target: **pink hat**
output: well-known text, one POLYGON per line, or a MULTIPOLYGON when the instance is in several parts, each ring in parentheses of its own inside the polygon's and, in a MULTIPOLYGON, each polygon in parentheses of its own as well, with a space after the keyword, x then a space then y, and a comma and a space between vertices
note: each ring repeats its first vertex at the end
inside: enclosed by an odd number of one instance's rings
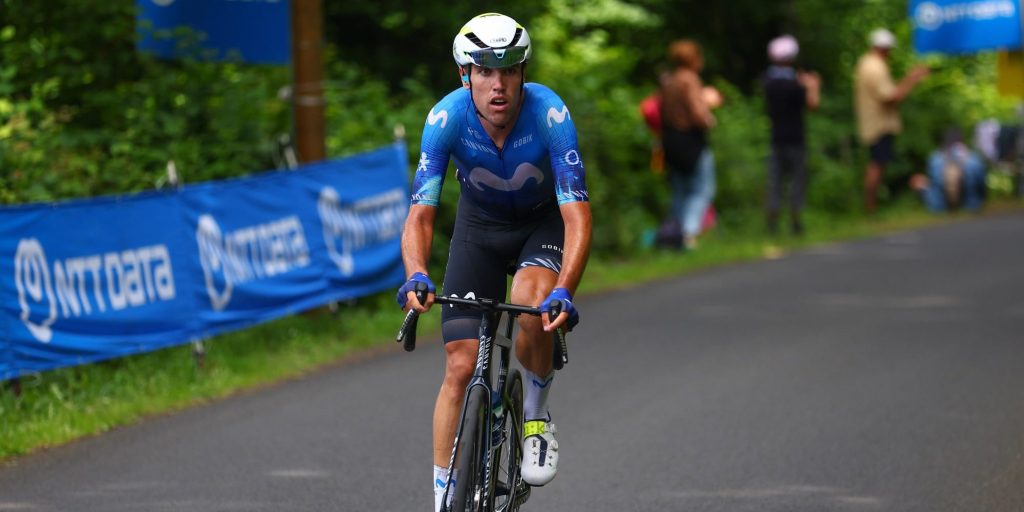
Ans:
POLYGON ((797 41, 792 35, 783 35, 772 40, 768 46, 768 56, 774 62, 791 62, 796 59, 799 52, 799 46, 797 41))

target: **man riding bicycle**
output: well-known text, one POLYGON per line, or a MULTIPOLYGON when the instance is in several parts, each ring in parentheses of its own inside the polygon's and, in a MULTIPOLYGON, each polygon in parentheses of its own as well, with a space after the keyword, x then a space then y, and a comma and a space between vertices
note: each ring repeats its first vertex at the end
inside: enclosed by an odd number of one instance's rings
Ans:
MULTIPOLYGON (((553 480, 557 470, 558 448, 546 400, 553 380, 553 330, 563 326, 571 329, 579 320, 572 302, 589 254, 592 220, 575 128, 565 103, 544 85, 525 82, 525 72, 532 48, 527 30, 510 17, 490 12, 472 18, 456 35, 452 49, 463 85, 436 104, 427 116, 421 143, 421 154, 413 185, 411 205, 402 236, 402 254, 408 280, 399 290, 397 299, 401 307, 425 313, 433 303, 435 287, 427 271, 436 213, 449 159, 454 158, 461 190, 443 286, 447 294, 464 298, 505 298, 508 274, 512 274, 511 302, 538 306, 547 312, 552 301, 560 300, 564 306, 557 318, 520 316, 515 353, 525 371, 523 481, 539 487, 553 480), (418 282, 426 284, 430 293, 422 305, 412 291, 418 282)), ((445 343, 446 367, 433 416, 433 449, 435 510, 439 510, 448 478, 447 469, 463 396, 475 363, 481 312, 447 307, 442 310, 442 332, 445 343)))

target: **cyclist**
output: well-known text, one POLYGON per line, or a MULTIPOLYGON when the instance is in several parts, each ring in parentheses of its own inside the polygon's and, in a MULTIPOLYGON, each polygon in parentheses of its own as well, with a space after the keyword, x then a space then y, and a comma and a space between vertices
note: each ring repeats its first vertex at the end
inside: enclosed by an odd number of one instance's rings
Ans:
MULTIPOLYGON (((443 284, 445 293, 464 298, 505 298, 508 274, 512 274, 511 302, 536 306, 547 312, 553 300, 561 300, 565 307, 555 320, 520 315, 515 355, 524 369, 524 458, 521 472, 524 482, 539 487, 551 481, 557 470, 558 448, 547 404, 552 381, 553 330, 562 326, 571 329, 579 320, 571 299, 581 278, 589 254, 592 220, 574 123, 564 102, 549 87, 524 81, 532 46, 527 30, 510 17, 491 12, 470 19, 455 37, 452 50, 463 85, 439 101, 427 115, 409 211, 402 237, 402 253, 408 280, 399 290, 397 300, 402 308, 426 312, 433 303, 435 288, 427 269, 436 212, 449 159, 454 158, 461 191, 443 284), (411 291, 418 281, 426 284, 431 293, 422 305, 411 291)), ((480 313, 448 307, 442 311, 442 333, 445 341, 446 367, 433 416, 433 449, 435 509, 440 509, 455 430, 465 390, 475 364, 480 313)))

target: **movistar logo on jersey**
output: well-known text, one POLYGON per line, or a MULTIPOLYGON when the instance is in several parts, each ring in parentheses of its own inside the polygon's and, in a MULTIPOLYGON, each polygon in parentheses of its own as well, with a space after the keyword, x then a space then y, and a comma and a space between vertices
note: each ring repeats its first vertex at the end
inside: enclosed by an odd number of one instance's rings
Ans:
POLYGON ((438 113, 435 114, 434 110, 432 108, 428 115, 427 120, 428 124, 432 126, 436 125, 438 121, 441 121, 441 128, 445 128, 449 116, 447 110, 442 110, 438 113))
POLYGON ((516 191, 522 189, 531 178, 538 184, 543 183, 544 175, 540 169, 529 163, 524 163, 519 165, 511 178, 504 179, 483 168, 478 167, 471 170, 468 176, 468 180, 479 190, 483 191, 485 186, 495 190, 507 192, 516 191))
POLYGON ((553 126, 553 122, 559 124, 563 123, 567 118, 571 119, 567 106, 563 105, 562 110, 557 110, 553 107, 549 108, 546 117, 549 128, 553 126))

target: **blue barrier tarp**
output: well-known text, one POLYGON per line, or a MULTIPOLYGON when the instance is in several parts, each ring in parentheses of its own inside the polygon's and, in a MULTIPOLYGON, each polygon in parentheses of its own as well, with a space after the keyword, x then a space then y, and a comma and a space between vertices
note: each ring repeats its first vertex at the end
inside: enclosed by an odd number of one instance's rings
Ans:
POLYGON ((909 12, 913 25, 914 50, 923 53, 933 52, 955 54, 974 53, 985 50, 1008 49, 1020 49, 1022 42, 1020 0, 912 0, 909 4, 909 12))
POLYGON ((137 14, 137 49, 165 58, 202 57, 223 60, 233 55, 248 63, 289 64, 291 56, 291 27, 290 0, 136 0, 137 14), (187 27, 199 35, 197 45, 208 52, 196 52, 197 48, 183 47, 176 31, 180 27, 187 27))
POLYGON ((294 171, 277 171, 244 178, 186 186, 172 191, 0 209, 0 294, 3 298, 0 320, 0 380, 40 371, 158 349, 258 323, 334 301, 362 296, 396 285, 404 278, 398 242, 408 203, 405 145, 398 144, 368 153, 306 166, 294 171))

